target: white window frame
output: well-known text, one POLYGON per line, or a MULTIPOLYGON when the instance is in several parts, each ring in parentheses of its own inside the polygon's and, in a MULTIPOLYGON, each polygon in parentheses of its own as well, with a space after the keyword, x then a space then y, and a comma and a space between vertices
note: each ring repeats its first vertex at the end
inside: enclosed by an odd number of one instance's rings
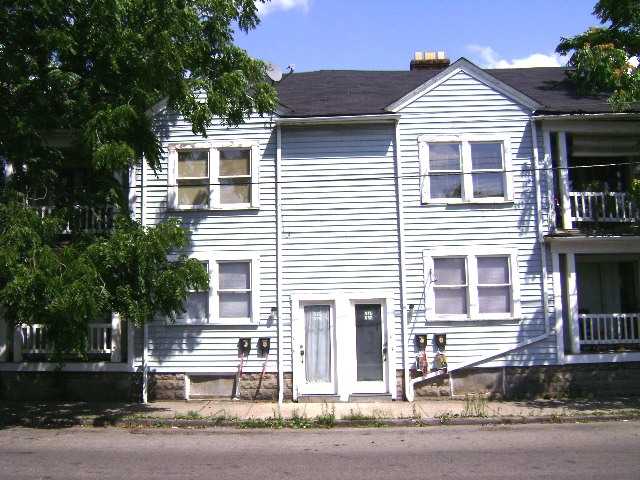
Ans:
POLYGON ((257 254, 237 254, 233 253, 217 254, 212 254, 204 252, 191 252, 188 257, 203 261, 207 261, 209 266, 209 297, 208 307, 209 316, 208 321, 200 322, 187 322, 176 319, 176 325, 230 325, 249 326, 258 324, 260 316, 260 256, 257 254), (219 301, 218 290, 219 282, 219 269, 218 264, 225 263, 242 262, 246 262, 250 264, 251 298, 250 305, 251 313, 250 317, 238 318, 220 318, 219 313, 219 301))
POLYGON ((237 210, 258 209, 260 205, 259 182, 260 151, 257 143, 248 141, 228 141, 226 142, 201 142, 168 144, 167 148, 168 152, 168 172, 167 176, 168 188, 168 195, 167 204, 169 209, 174 210, 237 210), (202 206, 178 205, 178 152, 186 150, 209 150, 209 204, 202 206), (220 202, 220 150, 229 148, 250 149, 250 164, 251 170, 250 189, 251 201, 246 203, 224 204, 220 202))
POLYGON ((418 138, 420 169, 420 182, 421 200, 423 204, 491 203, 513 202, 513 181, 511 147, 510 137, 506 135, 486 134, 461 134, 459 135, 423 135, 418 138), (455 143, 460 145, 461 163, 462 189, 460 198, 431 198, 430 185, 429 144, 437 143, 455 143), (503 187, 504 195, 499 197, 473 197, 473 175, 471 152, 471 143, 502 143, 503 166, 502 170, 476 170, 476 172, 490 171, 497 172, 503 171, 503 187))
POLYGON ((521 315, 520 306, 520 288, 518 264, 518 253, 517 249, 488 248, 483 245, 476 248, 468 249, 455 247, 430 250, 423 250, 424 280, 424 297, 426 302, 425 311, 428 320, 453 321, 500 320, 519 320, 521 315), (477 257, 507 257, 509 261, 509 269, 511 284, 510 313, 479 313, 477 257), (465 258, 467 291, 467 314, 435 314, 434 263, 434 258, 465 258))

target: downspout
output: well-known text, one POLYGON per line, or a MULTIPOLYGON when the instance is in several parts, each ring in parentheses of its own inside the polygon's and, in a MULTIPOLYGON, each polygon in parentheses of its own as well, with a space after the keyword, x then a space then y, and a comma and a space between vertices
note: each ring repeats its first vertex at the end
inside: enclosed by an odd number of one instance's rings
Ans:
POLYGON ((410 383, 410 377, 408 355, 408 343, 407 339, 408 323, 407 313, 405 313, 406 291, 405 264, 404 260, 405 254, 404 223, 402 176, 401 153, 399 119, 395 119, 394 149, 396 188, 397 221, 399 260, 398 264, 399 270, 400 294, 400 310, 402 326, 403 377, 405 396, 408 401, 413 401, 414 396, 413 387, 410 383))
POLYGON ((532 136, 533 158, 534 177, 536 200, 536 209, 537 241, 541 249, 541 266, 542 274, 541 283, 545 333, 514 346, 503 349, 489 355, 482 357, 477 357, 455 367, 447 370, 447 373, 437 372, 433 372, 425 376, 410 381, 410 386, 407 396, 408 400, 412 400, 414 396, 414 388, 415 384, 448 374, 486 362, 502 356, 513 351, 518 350, 547 339, 550 335, 548 319, 547 276, 546 255, 546 251, 544 243, 544 237, 542 217, 541 195, 538 168, 538 159, 537 132, 535 123, 532 119, 531 124, 532 136))
MULTIPOLYGON (((142 403, 144 404, 148 403, 148 376, 147 353, 148 327, 146 321, 143 327, 143 340, 142 363, 142 403)), ((141 165, 140 194, 140 214, 141 224, 144 228, 146 221, 146 210, 145 201, 146 173, 147 169, 145 160, 143 157, 141 165)))
POLYGON ((282 297, 281 289, 282 287, 282 247, 281 238, 282 223, 281 200, 281 163, 282 159, 281 138, 281 125, 276 125, 276 158, 275 165, 276 183, 275 188, 276 192, 276 283, 277 335, 277 358, 278 380, 278 406, 283 404, 284 394, 283 357, 283 350, 282 345, 283 329, 282 324, 283 320, 282 297))
POLYGON ((540 251, 541 275, 541 283, 544 323, 544 331, 546 335, 550 333, 548 313, 549 313, 547 292, 548 292, 547 264, 546 247, 544 240, 544 231, 540 181, 539 164, 539 151, 537 135, 537 129, 534 118, 531 122, 532 147, 533 153, 533 166, 536 201, 536 217, 537 235, 540 251))

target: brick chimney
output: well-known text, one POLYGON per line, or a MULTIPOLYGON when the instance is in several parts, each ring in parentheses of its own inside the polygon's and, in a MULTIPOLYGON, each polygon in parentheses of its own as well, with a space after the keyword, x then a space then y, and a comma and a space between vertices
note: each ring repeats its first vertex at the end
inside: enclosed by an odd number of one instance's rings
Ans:
POLYGON ((435 52, 431 51, 421 52, 423 51, 417 51, 410 63, 410 71, 429 69, 444 69, 450 65, 450 61, 446 56, 444 51, 435 52))

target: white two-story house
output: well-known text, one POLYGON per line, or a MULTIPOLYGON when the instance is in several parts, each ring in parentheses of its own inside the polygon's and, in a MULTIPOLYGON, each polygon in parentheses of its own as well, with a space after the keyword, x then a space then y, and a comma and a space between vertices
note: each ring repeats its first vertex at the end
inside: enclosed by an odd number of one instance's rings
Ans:
MULTIPOLYGON (((441 55, 417 56, 407 71, 320 71, 288 74, 277 84, 281 108, 271 117, 250 117, 239 127, 212 126, 205 137, 193 135, 190 124, 161 104, 152 112, 165 150, 162 172, 155 173, 142 163, 129 175, 131 214, 144 225, 153 225, 169 217, 179 217, 192 234, 189 255, 204 262, 210 274, 210 291, 191 293, 184 313, 175 324, 161 320, 136 330, 117 318, 90 331, 96 361, 64 364, 71 380, 116 385, 110 391, 145 398, 204 398, 212 396, 289 400, 413 399, 417 395, 451 395, 480 390, 499 395, 581 395, 591 392, 638 393, 625 377, 640 361, 640 238, 637 233, 638 212, 628 193, 640 165, 640 121, 637 110, 614 114, 604 97, 578 97, 563 68, 484 70, 463 58, 451 64, 441 55)), ((38 342, 38 327, 28 326, 2 334, 0 371, 5 384, 14 388, 55 368, 38 342)))

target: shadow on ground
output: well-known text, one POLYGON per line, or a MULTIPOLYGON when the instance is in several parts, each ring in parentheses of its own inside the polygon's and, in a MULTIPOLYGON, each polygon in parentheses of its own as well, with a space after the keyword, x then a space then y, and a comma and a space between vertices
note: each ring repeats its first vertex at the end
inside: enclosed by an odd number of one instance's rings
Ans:
POLYGON ((19 426, 23 427, 48 429, 67 428, 80 425, 103 426, 115 425, 118 420, 138 414, 148 414, 168 411, 165 408, 140 404, 103 404, 75 402, 15 402, 0 402, 0 429, 19 426))

